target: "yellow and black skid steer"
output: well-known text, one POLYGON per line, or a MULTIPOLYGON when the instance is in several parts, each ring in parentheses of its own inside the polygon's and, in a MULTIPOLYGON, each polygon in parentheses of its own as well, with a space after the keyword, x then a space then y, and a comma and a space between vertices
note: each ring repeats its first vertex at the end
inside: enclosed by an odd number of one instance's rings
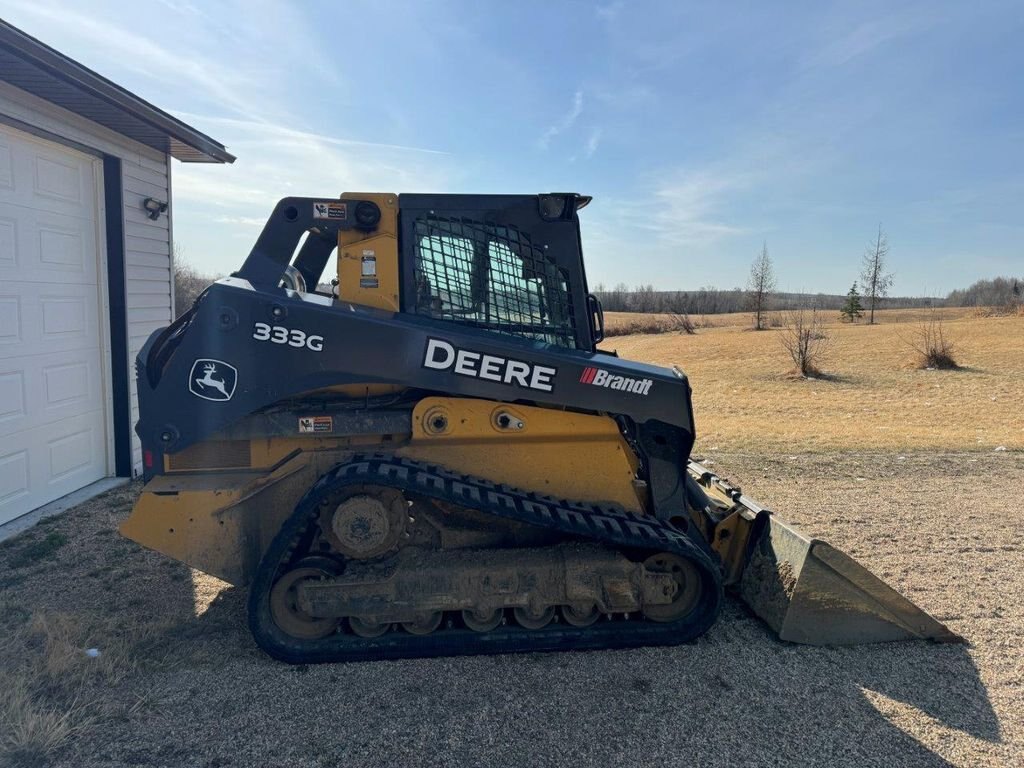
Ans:
POLYGON ((344 194, 339 198, 285 198, 278 203, 238 272, 211 285, 179 320, 152 335, 138 355, 139 433, 147 484, 121 532, 135 541, 237 585, 249 585, 249 624, 256 642, 273 657, 296 663, 461 654, 681 644, 704 633, 716 621, 726 588, 732 590, 785 641, 842 644, 921 638, 956 642, 957 636, 845 555, 799 532, 690 458, 695 432, 688 379, 682 371, 627 361, 600 349, 604 323, 600 302, 587 290, 578 214, 591 198, 571 193, 527 195, 344 194), (337 274, 322 284, 327 265, 336 252, 337 274))

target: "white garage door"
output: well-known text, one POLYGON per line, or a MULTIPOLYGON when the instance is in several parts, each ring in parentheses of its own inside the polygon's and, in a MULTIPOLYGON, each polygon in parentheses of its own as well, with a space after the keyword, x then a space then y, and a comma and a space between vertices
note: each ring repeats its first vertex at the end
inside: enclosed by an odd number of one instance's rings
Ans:
POLYGON ((100 172, 93 158, 0 125, 0 524, 107 475, 107 426, 97 256, 97 179, 100 172))

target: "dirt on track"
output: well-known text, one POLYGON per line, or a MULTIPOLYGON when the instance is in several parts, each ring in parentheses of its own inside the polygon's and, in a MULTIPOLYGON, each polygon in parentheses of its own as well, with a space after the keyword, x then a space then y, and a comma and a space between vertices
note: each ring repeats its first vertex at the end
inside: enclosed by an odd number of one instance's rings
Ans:
POLYGON ((684 647, 630 651, 542 654, 292 667, 273 662, 254 647, 245 628, 245 593, 143 549, 115 534, 138 486, 112 492, 28 532, 0 549, 0 692, 30 685, 32 715, 74 706, 73 722, 83 726, 47 756, 30 749, 0 752, 0 764, 78 766, 514 766, 694 765, 963 766, 1024 764, 1024 574, 1020 530, 1024 512, 1024 454, 998 454, 841 454, 806 456, 713 455, 714 467, 808 532, 841 547, 970 641, 969 646, 907 643, 841 648, 814 648, 780 643, 733 599, 709 634, 684 647), (92 660, 79 651, 96 646, 104 655, 92 660))

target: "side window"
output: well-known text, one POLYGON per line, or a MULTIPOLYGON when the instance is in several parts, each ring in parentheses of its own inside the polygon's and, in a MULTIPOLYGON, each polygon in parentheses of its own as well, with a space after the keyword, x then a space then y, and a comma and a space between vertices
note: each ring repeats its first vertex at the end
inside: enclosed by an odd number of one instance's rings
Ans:
POLYGON ((540 280, 534 279, 528 280, 523 275, 522 261, 513 254, 507 243, 500 241, 490 241, 488 249, 489 260, 488 283, 488 306, 496 318, 505 317, 512 321, 525 323, 536 322, 543 322, 545 316, 543 295, 544 287, 540 280))
POLYGON ((429 235, 419 237, 417 267, 417 309, 429 310, 430 314, 452 320, 457 315, 473 314, 474 306, 472 268, 474 254, 472 241, 466 238, 443 235, 429 235), (421 307, 421 301, 427 305, 421 307))
POLYGON ((415 256, 416 312, 443 320, 457 322, 492 331, 567 347, 576 345, 570 292, 565 278, 552 261, 530 243, 529 238, 515 229, 476 222, 430 217, 416 221, 416 252, 415 256))

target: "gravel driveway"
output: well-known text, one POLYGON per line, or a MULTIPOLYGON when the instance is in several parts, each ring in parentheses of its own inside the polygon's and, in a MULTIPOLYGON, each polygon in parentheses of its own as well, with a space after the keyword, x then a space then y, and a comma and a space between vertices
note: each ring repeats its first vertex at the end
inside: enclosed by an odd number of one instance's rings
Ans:
MULTIPOLYGON (((1024 515, 1024 455, 1006 454, 923 455, 711 456, 717 470, 806 530, 846 550, 970 641, 966 647, 907 643, 836 649, 783 644, 731 599, 716 627, 694 644, 669 649, 524 655, 293 667, 275 663, 254 648, 244 623, 244 593, 119 538, 113 528, 125 514, 138 486, 117 490, 33 531, 0 551, 0 619, 9 638, 7 652, 29 661, 60 642, 111 647, 103 674, 81 677, 76 711, 84 726, 47 757, 27 752, 7 754, 15 762, 69 766, 604 766, 745 765, 912 766, 1024 765, 1024 573, 1020 530, 1024 515), (63 635, 49 628, 62 615, 71 623, 63 635), (145 626, 138 642, 121 642, 145 626)), ((37 689, 38 706, 68 700, 56 685, 37 689)), ((14 678, 16 663, 5 663, 0 675, 14 678)), ((71 671, 94 661, 82 655, 71 671)))

